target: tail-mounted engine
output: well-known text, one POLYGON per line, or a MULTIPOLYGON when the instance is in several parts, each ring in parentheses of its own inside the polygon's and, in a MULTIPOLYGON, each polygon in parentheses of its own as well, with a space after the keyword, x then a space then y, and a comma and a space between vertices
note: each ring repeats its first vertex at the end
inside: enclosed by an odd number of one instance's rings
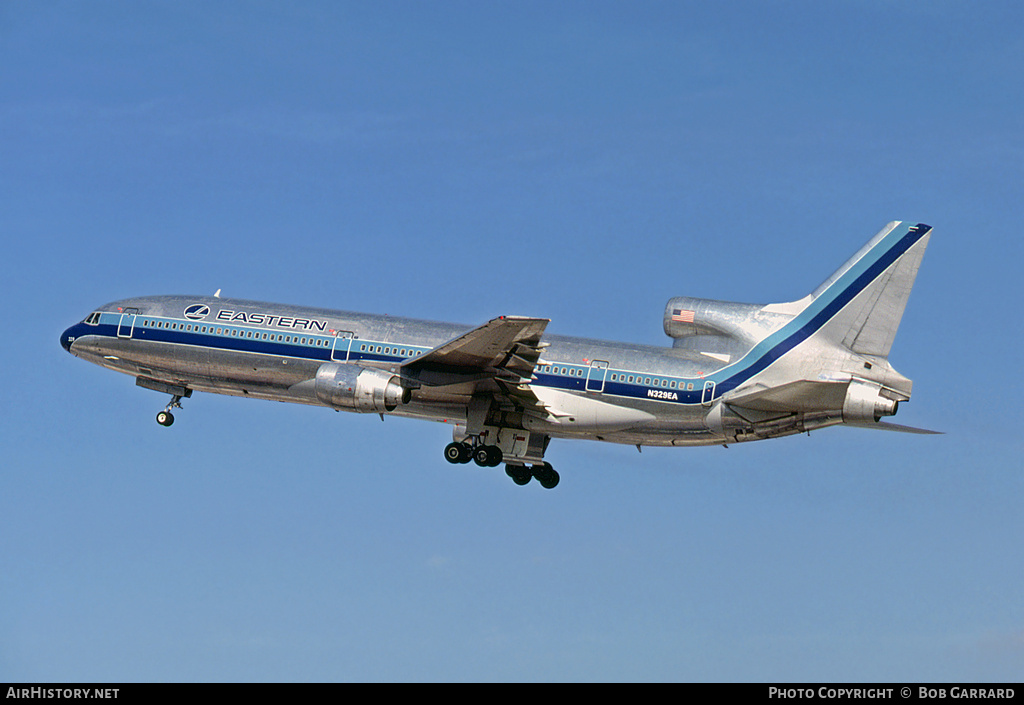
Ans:
POLYGON ((875 383, 854 379, 849 384, 843 406, 842 416, 844 422, 853 424, 878 422, 882 417, 895 415, 898 408, 898 401, 883 395, 881 385, 875 383))
POLYGON ((367 413, 380 413, 391 412, 400 405, 409 401, 411 391, 402 387, 398 376, 383 370, 342 363, 324 363, 317 371, 314 387, 316 398, 323 403, 335 408, 367 413))

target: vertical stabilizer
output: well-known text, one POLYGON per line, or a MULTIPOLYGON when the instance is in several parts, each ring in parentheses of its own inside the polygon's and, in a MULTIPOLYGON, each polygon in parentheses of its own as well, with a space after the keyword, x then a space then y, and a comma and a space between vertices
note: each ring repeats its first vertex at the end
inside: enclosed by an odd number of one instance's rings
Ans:
POLYGON ((931 226, 895 221, 890 223, 813 292, 813 307, 833 314, 819 332, 822 336, 859 354, 887 358, 892 345, 931 233, 931 226))

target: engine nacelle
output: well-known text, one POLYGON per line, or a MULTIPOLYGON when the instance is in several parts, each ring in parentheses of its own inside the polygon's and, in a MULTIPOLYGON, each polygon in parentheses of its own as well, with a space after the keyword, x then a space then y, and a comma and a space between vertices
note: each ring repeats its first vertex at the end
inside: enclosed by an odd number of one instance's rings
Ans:
POLYGON ((316 398, 323 403, 335 408, 367 413, 380 413, 391 412, 400 405, 409 401, 411 391, 402 387, 398 376, 383 370, 342 363, 324 363, 317 371, 314 386, 316 398))
POLYGON ((843 406, 843 421, 847 423, 876 423, 884 416, 891 416, 896 414, 898 407, 898 401, 886 397, 881 394, 881 385, 854 379, 849 384, 843 406))

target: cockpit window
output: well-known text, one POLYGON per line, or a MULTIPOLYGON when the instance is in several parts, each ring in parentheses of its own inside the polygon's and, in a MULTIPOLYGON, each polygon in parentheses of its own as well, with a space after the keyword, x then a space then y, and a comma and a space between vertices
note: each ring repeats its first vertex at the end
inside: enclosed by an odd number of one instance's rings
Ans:
POLYGON ((93 312, 85 319, 84 323, 91 325, 97 325, 100 320, 100 312, 93 312))

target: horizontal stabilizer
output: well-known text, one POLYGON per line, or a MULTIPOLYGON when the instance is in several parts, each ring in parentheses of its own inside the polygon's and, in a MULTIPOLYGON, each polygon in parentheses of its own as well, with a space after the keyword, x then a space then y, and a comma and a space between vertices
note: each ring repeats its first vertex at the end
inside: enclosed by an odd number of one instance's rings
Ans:
POLYGON ((926 435, 944 435, 944 432, 931 430, 879 421, 872 424, 845 424, 855 428, 862 428, 876 430, 881 430, 908 433, 926 435))
POLYGON ((763 411, 793 412, 804 411, 813 411, 842 408, 848 384, 847 382, 830 382, 801 380, 774 387, 768 387, 759 384, 738 389, 735 393, 726 396, 723 401, 731 406, 763 411))

